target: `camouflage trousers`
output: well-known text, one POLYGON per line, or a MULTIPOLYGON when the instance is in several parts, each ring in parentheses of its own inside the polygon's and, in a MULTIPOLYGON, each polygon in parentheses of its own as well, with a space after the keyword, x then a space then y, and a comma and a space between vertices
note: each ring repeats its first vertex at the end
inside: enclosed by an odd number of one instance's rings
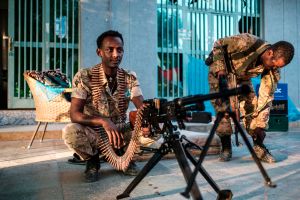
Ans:
MULTIPOLYGON (((250 87, 251 91, 248 95, 240 95, 236 97, 231 97, 230 96, 229 101, 225 102, 220 99, 215 99, 211 100, 211 102, 214 108, 216 113, 225 111, 231 107, 233 111, 234 110, 237 109, 241 116, 246 116, 251 113, 252 113, 256 110, 257 104, 257 98, 254 91, 252 84, 250 80, 243 81, 239 80, 238 82, 237 80, 237 85, 247 84, 250 87)), ((217 135, 222 136, 226 135, 230 135, 234 132, 233 131, 231 120, 229 117, 225 116, 221 121, 216 131, 217 135)), ((216 74, 211 72, 209 72, 208 76, 210 91, 210 93, 214 93, 219 92, 219 81, 216 74)), ((244 118, 243 120, 243 124, 249 134, 251 135, 252 131, 250 131, 250 125, 253 119, 250 114, 250 116, 244 118)), ((230 79, 232 77, 228 77, 228 88, 232 88, 236 87, 232 83, 230 79)))
MULTIPOLYGON (((66 145, 67 145, 69 149, 78 154, 82 159, 86 160, 90 158, 90 157, 99 153, 99 148, 98 146, 100 138, 99 134, 95 130, 88 126, 84 126, 80 124, 76 123, 69 123, 63 128, 62 132, 62 136, 66 145)), ((141 135, 139 136, 140 145, 147 146, 149 146, 154 144, 156 140, 156 138, 146 138, 141 135)), ((125 144, 129 144, 131 137, 131 131, 126 131, 123 135, 125 144)))

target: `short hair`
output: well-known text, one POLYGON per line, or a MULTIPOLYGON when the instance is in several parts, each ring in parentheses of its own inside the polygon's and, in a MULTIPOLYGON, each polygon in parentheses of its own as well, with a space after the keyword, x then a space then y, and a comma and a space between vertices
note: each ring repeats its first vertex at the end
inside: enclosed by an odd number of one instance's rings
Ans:
POLYGON ((272 45, 271 45, 270 49, 273 50, 274 54, 274 57, 278 59, 279 58, 283 58, 286 65, 290 63, 294 56, 294 46, 290 43, 286 41, 279 41, 272 45))
POLYGON ((122 34, 117 31, 111 30, 107 30, 109 31, 104 32, 99 36, 98 37, 96 41, 98 49, 99 48, 101 48, 103 43, 103 40, 107 37, 119 37, 121 40, 123 44, 124 44, 124 43, 123 39, 122 34))

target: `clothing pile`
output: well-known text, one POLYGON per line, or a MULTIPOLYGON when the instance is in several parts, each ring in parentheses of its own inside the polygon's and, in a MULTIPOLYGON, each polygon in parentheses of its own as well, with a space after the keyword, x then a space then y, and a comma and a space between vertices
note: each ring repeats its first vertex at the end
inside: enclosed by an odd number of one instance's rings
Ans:
POLYGON ((59 69, 55 70, 50 70, 41 72, 39 71, 26 71, 27 75, 31 77, 39 82, 41 86, 47 88, 47 94, 48 100, 52 100, 53 98, 59 94, 63 93, 63 95, 67 101, 71 102, 71 93, 67 93, 63 92, 63 88, 70 88, 71 86, 71 82, 70 82, 65 74, 61 73, 59 69))
POLYGON ((70 87, 70 82, 65 74, 61 73, 59 69, 55 70, 50 70, 41 72, 39 71, 28 71, 26 72, 29 76, 42 83, 45 85, 57 87, 68 88, 70 87))

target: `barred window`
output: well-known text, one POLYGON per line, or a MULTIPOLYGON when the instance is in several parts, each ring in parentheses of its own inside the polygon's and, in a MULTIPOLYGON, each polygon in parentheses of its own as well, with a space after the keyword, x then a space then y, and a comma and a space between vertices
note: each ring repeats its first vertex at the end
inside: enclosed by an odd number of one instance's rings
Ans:
POLYGON ((158 81, 157 96, 162 97, 171 98, 198 93, 207 93, 209 88, 205 86, 207 80, 205 69, 200 66, 204 64, 204 60, 209 53, 215 40, 227 36, 245 32, 260 36, 261 6, 260 0, 163 0, 157 0, 158 43, 157 44, 158 60, 157 73, 158 81))

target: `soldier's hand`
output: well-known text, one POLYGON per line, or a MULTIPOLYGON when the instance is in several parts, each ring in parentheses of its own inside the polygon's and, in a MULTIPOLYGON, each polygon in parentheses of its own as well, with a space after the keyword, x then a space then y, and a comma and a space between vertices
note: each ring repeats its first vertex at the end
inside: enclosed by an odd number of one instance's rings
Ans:
POLYGON ((124 141, 122 140, 124 139, 122 134, 118 131, 118 129, 114 123, 110 120, 109 119, 105 119, 102 125, 106 132, 107 133, 110 144, 114 147, 119 149, 123 144, 124 141))

